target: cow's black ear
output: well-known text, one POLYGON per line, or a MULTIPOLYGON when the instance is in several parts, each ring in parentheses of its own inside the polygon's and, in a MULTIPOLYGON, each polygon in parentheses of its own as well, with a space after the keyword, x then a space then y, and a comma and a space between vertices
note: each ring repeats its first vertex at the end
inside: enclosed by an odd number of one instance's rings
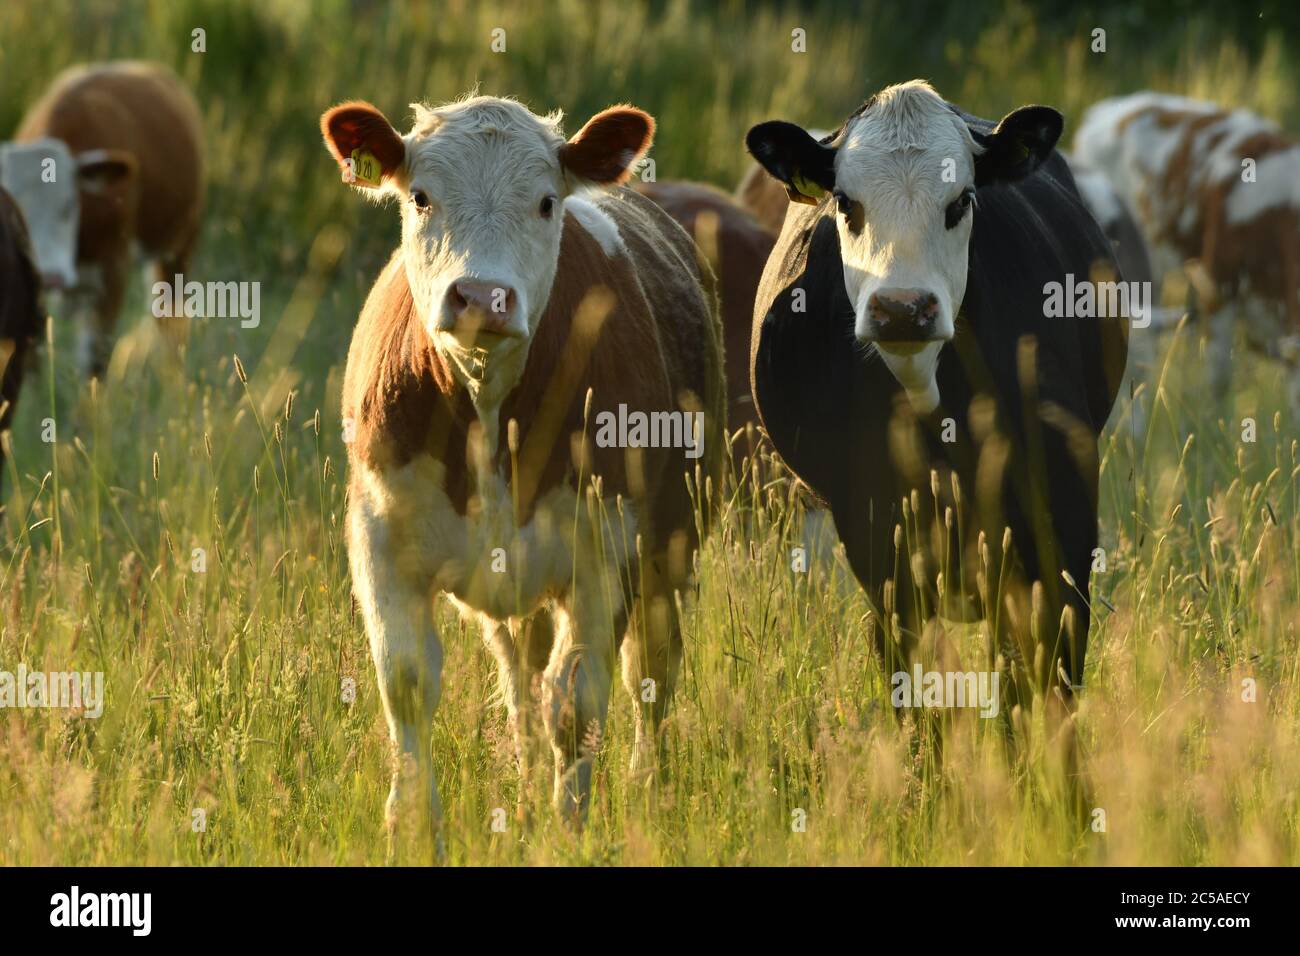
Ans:
POLYGON ((753 126, 746 136, 747 148, 757 161, 775 178, 784 183, 791 201, 814 204, 835 187, 834 163, 836 148, 819 144, 807 131, 796 125, 782 121, 770 121, 753 126))
POLYGON ((972 131, 975 141, 986 148, 984 152, 975 158, 975 183, 977 187, 1000 181, 1014 181, 1031 174, 1049 157, 1063 130, 1063 117, 1056 109, 1043 106, 1026 106, 1011 112, 1000 121, 991 133, 984 134, 972 131))

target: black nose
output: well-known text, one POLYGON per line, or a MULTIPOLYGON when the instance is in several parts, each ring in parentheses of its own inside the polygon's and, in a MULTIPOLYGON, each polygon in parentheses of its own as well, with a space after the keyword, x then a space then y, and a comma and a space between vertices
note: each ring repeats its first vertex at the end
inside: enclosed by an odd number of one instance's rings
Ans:
POLYGON ((868 338, 879 341, 927 341, 935 339, 938 314, 938 299, 932 292, 916 289, 901 289, 889 288, 874 292, 868 302, 868 338))

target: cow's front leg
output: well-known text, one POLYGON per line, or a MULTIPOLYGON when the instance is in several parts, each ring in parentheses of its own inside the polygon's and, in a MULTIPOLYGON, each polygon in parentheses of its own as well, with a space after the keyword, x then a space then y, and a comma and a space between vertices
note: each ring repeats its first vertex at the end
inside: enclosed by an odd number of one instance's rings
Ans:
POLYGON ((396 759, 386 811, 391 854, 408 845, 407 829, 417 842, 433 838, 436 851, 440 853, 441 807, 431 757, 432 720, 440 697, 442 649, 432 621, 432 601, 429 579, 421 573, 422 563, 408 546, 399 546, 392 522, 374 512, 365 500, 355 501, 349 516, 349 556, 355 596, 362 611, 396 759))
POLYGON ((593 763, 603 735, 610 694, 615 653, 615 636, 626 622, 623 610, 612 606, 612 591, 594 582, 585 587, 575 587, 566 601, 556 607, 554 644, 543 678, 542 711, 555 758, 553 801, 558 812, 569 822, 583 823, 588 809, 593 763))
POLYGON ((81 345, 81 358, 87 377, 104 379, 114 346, 116 324, 124 301, 129 263, 124 253, 101 262, 88 270, 88 283, 87 297, 89 320, 81 345))
POLYGON ((621 651, 623 682, 634 703, 635 735, 630 771, 635 775, 658 768, 658 732, 674 692, 682 657, 682 639, 673 590, 658 569, 667 564, 667 556, 661 555, 642 564, 642 592, 634 603, 630 624, 624 636, 621 651))
POLYGON ((498 682, 498 693, 507 710, 508 723, 515 746, 518 763, 522 774, 524 763, 524 744, 521 717, 527 686, 523 668, 517 652, 516 642, 506 622, 497 620, 485 614, 479 616, 484 641, 496 662, 498 682))
POLYGON ((520 621, 513 627, 484 615, 480 617, 484 640, 497 663, 499 695, 506 707, 509 727, 514 745, 520 784, 515 815, 522 821, 525 817, 533 768, 539 765, 540 734, 537 729, 537 708, 533 693, 534 677, 542 673, 548 661, 552 644, 552 625, 550 609, 544 609, 520 621))

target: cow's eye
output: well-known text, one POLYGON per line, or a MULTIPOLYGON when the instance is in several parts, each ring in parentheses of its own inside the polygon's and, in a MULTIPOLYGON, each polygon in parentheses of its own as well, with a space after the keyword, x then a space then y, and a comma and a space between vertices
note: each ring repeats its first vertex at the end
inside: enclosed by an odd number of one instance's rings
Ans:
POLYGON ((974 196, 974 189, 969 187, 945 208, 945 224, 947 229, 952 229, 962 220, 972 203, 974 196))
POLYGON ((430 206, 430 201, 426 193, 418 189, 411 191, 411 200, 417 209, 423 212, 428 210, 430 206))
POLYGON ((835 190, 833 194, 837 204, 838 211, 843 215, 847 217, 851 215, 853 202, 842 190, 835 190))
POLYGON ((539 213, 543 219, 550 219, 553 214, 556 198, 554 195, 547 195, 541 201, 539 208, 539 213))

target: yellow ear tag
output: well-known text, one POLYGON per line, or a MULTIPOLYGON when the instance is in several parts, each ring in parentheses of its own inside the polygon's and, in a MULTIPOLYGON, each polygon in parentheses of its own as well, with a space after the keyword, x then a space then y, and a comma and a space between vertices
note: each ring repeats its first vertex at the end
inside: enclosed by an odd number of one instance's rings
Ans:
POLYGON ((795 172, 791 178, 791 186, 803 199, 792 195, 790 198, 802 202, 812 204, 824 197, 826 192, 822 187, 795 172))
POLYGON ((370 187, 377 187, 381 184, 382 168, 378 160, 373 153, 363 148, 357 148, 352 151, 350 159, 351 167, 351 179, 345 174, 345 180, 357 185, 362 185, 370 187))

